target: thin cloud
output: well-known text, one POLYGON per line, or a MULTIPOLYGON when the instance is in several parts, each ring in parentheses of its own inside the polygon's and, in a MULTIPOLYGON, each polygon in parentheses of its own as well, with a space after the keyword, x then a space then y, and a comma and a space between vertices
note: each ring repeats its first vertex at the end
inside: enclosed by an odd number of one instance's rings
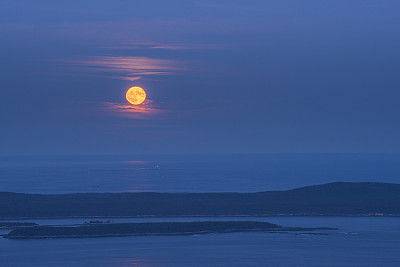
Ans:
POLYGON ((195 46, 177 44, 173 44, 156 42, 142 41, 136 40, 117 46, 109 47, 107 48, 120 49, 154 49, 175 50, 182 50, 195 49, 195 46))
POLYGON ((187 46, 174 45, 158 44, 160 45, 155 45, 150 48, 157 49, 174 50, 182 50, 191 49, 191 48, 187 46))
POLYGON ((182 70, 182 64, 174 60, 143 57, 119 56, 95 56, 80 60, 73 60, 72 63, 84 65, 88 71, 95 72, 102 72, 116 78, 133 81, 140 79, 144 76, 159 75, 167 75, 182 70))
POLYGON ((104 48, 119 50, 147 50, 151 49, 166 50, 178 51, 187 50, 193 50, 216 49, 223 49, 225 46, 214 44, 175 44, 167 43, 153 42, 134 40, 136 41, 131 41, 123 44, 111 46, 105 46, 104 48))
POLYGON ((137 106, 129 104, 122 103, 104 102, 99 103, 102 109, 111 112, 115 115, 135 119, 146 119, 150 118, 155 115, 161 113, 166 112, 166 110, 158 109, 152 106, 151 100, 147 100, 142 104, 137 106))
POLYGON ((137 76, 135 77, 116 77, 124 80, 132 81, 135 81, 140 79, 143 77, 141 76, 137 76))

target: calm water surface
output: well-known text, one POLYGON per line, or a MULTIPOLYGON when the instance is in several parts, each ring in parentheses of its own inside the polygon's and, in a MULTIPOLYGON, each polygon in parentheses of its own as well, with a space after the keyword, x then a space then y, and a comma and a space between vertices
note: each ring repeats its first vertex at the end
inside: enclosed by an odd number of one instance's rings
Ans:
MULTIPOLYGON (((307 232, 297 233, 266 233, 262 232, 195 235, 191 236, 154 236, 99 238, 67 239, 25 240, 14 240, 0 239, 0 265, 5 266, 263 266, 267 265, 272 266, 400 266, 400 218, 320 217, 263 217, 256 220, 267 221, 287 226, 300 226, 309 227, 328 226, 341 228, 334 231, 316 231, 325 235, 312 235, 307 232)), ((115 221, 176 221, 213 220, 222 218, 151 218, 131 219, 115 219, 115 221)), ((40 223, 57 224, 81 223, 85 219, 60 220, 35 220, 40 223)), ((223 218, 227 219, 254 220, 254 218, 223 218)))
POLYGON ((271 154, 269 155, 252 155, 164 156, 125 156, 83 157, 0 157, 0 191, 35 193, 109 192, 140 192, 144 191, 163 192, 254 192, 258 191, 291 189, 296 187, 340 181, 368 181, 400 183, 400 155, 396 154, 271 154))
MULTIPOLYGON (((223 220, 262 220, 286 226, 320 227, 337 227, 341 229, 327 232, 319 231, 320 235, 313 235, 306 233, 238 233, 185 236, 156 236, 68 239, 24 240, 9 240, 0 238, 0 266, 400 266, 400 218, 310 217, 226 218, 121 218, 111 219, 118 222, 171 221, 223 220)), ((151 156, 97 157, 0 157, 0 191, 36 193, 111 192, 140 192, 144 191, 165 192, 250 192, 272 190, 283 190, 303 186, 338 181, 371 181, 400 183, 400 155, 363 154, 321 155, 282 154, 278 155, 221 156, 151 156)), ((86 219, 69 219, 47 220, 30 220, 47 225, 82 224, 86 219)), ((6 234, 7 230, 1 230, 0 234, 6 234)))

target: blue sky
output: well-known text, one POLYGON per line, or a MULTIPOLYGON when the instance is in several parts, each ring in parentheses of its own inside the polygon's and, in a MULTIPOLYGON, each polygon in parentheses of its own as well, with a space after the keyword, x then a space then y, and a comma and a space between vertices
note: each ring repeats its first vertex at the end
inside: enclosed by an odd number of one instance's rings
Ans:
POLYGON ((310 1, 85 1, 5 1, 0 3, 0 91, 1 155, 46 154, 128 154, 225 153, 400 153, 399 97, 400 79, 399 1, 310 1), (125 92, 130 86, 141 86, 147 91, 148 100, 141 111, 126 107, 125 92))

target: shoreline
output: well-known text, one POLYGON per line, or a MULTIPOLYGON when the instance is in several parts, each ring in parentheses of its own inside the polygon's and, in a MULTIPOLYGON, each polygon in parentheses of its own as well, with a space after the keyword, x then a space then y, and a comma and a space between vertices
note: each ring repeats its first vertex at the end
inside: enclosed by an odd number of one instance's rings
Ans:
POLYGON ((101 218, 108 219, 118 219, 116 218, 126 219, 133 218, 131 219, 140 218, 209 218, 213 217, 218 218, 230 217, 239 218, 244 217, 252 218, 256 218, 265 217, 263 218, 272 217, 400 217, 400 214, 263 214, 259 215, 170 215, 166 216, 154 215, 127 216, 69 216, 49 217, 51 216, 43 217, 16 217, 0 218, 0 222, 2 221, 17 220, 25 220, 29 219, 34 220, 50 219, 48 220, 57 219, 97 219, 101 218))
POLYGON ((182 235, 193 235, 219 233, 250 232, 284 232, 328 230, 336 230, 339 228, 321 227, 310 228, 308 227, 286 227, 266 222, 254 221, 206 221, 202 222, 160 222, 138 223, 113 223, 89 225, 73 227, 59 226, 36 226, 20 228, 16 228, 7 234, 2 236, 7 239, 37 239, 60 238, 78 238, 101 237, 145 236, 182 235))

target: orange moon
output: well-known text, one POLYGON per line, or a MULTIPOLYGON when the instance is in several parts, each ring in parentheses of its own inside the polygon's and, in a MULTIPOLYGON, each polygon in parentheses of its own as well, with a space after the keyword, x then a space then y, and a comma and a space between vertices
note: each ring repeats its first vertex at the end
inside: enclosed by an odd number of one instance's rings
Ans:
POLYGON ((127 101, 134 105, 138 105, 142 103, 143 103, 146 98, 146 94, 144 90, 140 87, 130 87, 126 93, 126 97, 127 101))

